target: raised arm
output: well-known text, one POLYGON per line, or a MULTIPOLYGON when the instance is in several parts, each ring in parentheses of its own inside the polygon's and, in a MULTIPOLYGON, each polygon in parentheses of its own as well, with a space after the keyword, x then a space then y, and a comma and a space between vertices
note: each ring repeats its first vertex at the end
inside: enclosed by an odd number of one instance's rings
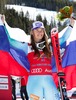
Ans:
MULTIPOLYGON (((27 48, 26 50, 27 46, 27 43, 25 43, 18 41, 15 39, 10 37, 10 34, 12 34, 8 32, 8 30, 9 29, 12 31, 9 32, 12 32, 13 31, 14 33, 14 31, 18 32, 16 31, 17 30, 19 31, 20 31, 20 29, 18 30, 18 28, 16 28, 16 30, 13 29, 13 28, 8 27, 8 28, 7 30, 7 25, 8 26, 5 20, 5 16, 2 16, 2 22, 3 20, 5 30, 10 44, 10 46, 12 46, 18 49, 19 49, 23 50, 27 55, 27 48)), ((18 34, 19 33, 14 34, 15 36, 19 37, 18 34)))
POLYGON ((21 42, 30 43, 30 35, 27 35, 24 30, 23 30, 19 28, 13 28, 8 25, 6 21, 4 22, 10 36, 12 38, 16 40, 21 42))
POLYGON ((59 38, 59 42, 61 46, 65 41, 66 43, 66 41, 69 37, 71 33, 72 29, 73 28, 69 26, 67 27, 59 33, 59 35, 63 33, 63 35, 59 38), (63 32, 64 30, 64 34, 63 32))
POLYGON ((66 43, 66 41, 69 37, 72 31, 75 21, 73 18, 70 18, 70 25, 68 26, 58 34, 61 35, 63 32, 64 34, 59 38, 59 42, 61 46, 65 41, 66 43))

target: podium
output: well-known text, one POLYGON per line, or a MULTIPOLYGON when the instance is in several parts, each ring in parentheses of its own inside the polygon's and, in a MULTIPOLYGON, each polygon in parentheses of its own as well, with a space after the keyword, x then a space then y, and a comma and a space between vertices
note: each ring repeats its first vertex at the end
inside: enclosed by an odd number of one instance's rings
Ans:
POLYGON ((0 100, 12 100, 12 92, 11 81, 11 77, 10 76, 0 75, 0 100))

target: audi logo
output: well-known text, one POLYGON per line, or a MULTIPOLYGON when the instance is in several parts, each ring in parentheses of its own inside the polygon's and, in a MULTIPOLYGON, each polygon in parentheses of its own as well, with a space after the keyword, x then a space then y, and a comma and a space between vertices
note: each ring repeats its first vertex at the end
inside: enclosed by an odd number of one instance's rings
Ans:
POLYGON ((42 71, 42 69, 40 68, 35 68, 31 70, 31 73, 41 73, 42 71))

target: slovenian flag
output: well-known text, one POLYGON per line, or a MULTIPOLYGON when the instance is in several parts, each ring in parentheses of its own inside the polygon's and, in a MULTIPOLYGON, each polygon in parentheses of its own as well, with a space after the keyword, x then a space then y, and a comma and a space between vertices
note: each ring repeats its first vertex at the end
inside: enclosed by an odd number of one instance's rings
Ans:
POLYGON ((5 33, 7 32, 5 27, 3 23, 2 24, 1 15, 0 17, 0 75, 9 75, 20 76, 27 75, 28 74, 29 64, 30 63, 26 63, 27 61, 27 59, 25 53, 23 51, 16 48, 14 50, 14 48, 10 43, 9 38, 8 40, 8 35, 5 33), (16 55, 16 59, 15 57, 16 55), (24 61, 25 59, 25 63, 24 61))
MULTIPOLYGON (((63 50, 64 51, 62 55, 63 55, 62 58, 62 69, 65 74, 65 77, 64 77, 66 81, 66 86, 67 84, 66 88, 67 86, 67 90, 69 90, 75 87, 76 87, 76 77, 75 79, 76 75, 76 31, 75 33, 76 27, 76 21, 75 24, 70 35, 69 34, 68 38, 64 44, 65 44, 65 46, 65 47, 66 48, 62 48, 63 47, 64 47, 63 45, 62 47, 61 46, 61 50, 63 50)), ((58 84, 58 80, 56 72, 56 68, 54 60, 53 63, 53 73, 54 71, 53 76, 56 83, 57 84, 58 84)))
POLYGON ((66 42, 66 47, 64 55, 62 60, 62 64, 64 71, 66 74, 65 78, 67 83, 67 89, 70 89, 76 87, 76 78, 75 80, 76 72, 76 20, 75 23, 71 33, 69 37, 66 42))

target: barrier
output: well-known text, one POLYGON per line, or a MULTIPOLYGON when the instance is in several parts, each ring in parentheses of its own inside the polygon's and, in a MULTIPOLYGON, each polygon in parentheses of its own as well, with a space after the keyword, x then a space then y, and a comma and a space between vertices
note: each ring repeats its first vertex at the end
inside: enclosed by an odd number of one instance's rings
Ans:
POLYGON ((0 75, 0 100, 12 100, 12 92, 11 81, 11 77, 9 76, 0 75))

